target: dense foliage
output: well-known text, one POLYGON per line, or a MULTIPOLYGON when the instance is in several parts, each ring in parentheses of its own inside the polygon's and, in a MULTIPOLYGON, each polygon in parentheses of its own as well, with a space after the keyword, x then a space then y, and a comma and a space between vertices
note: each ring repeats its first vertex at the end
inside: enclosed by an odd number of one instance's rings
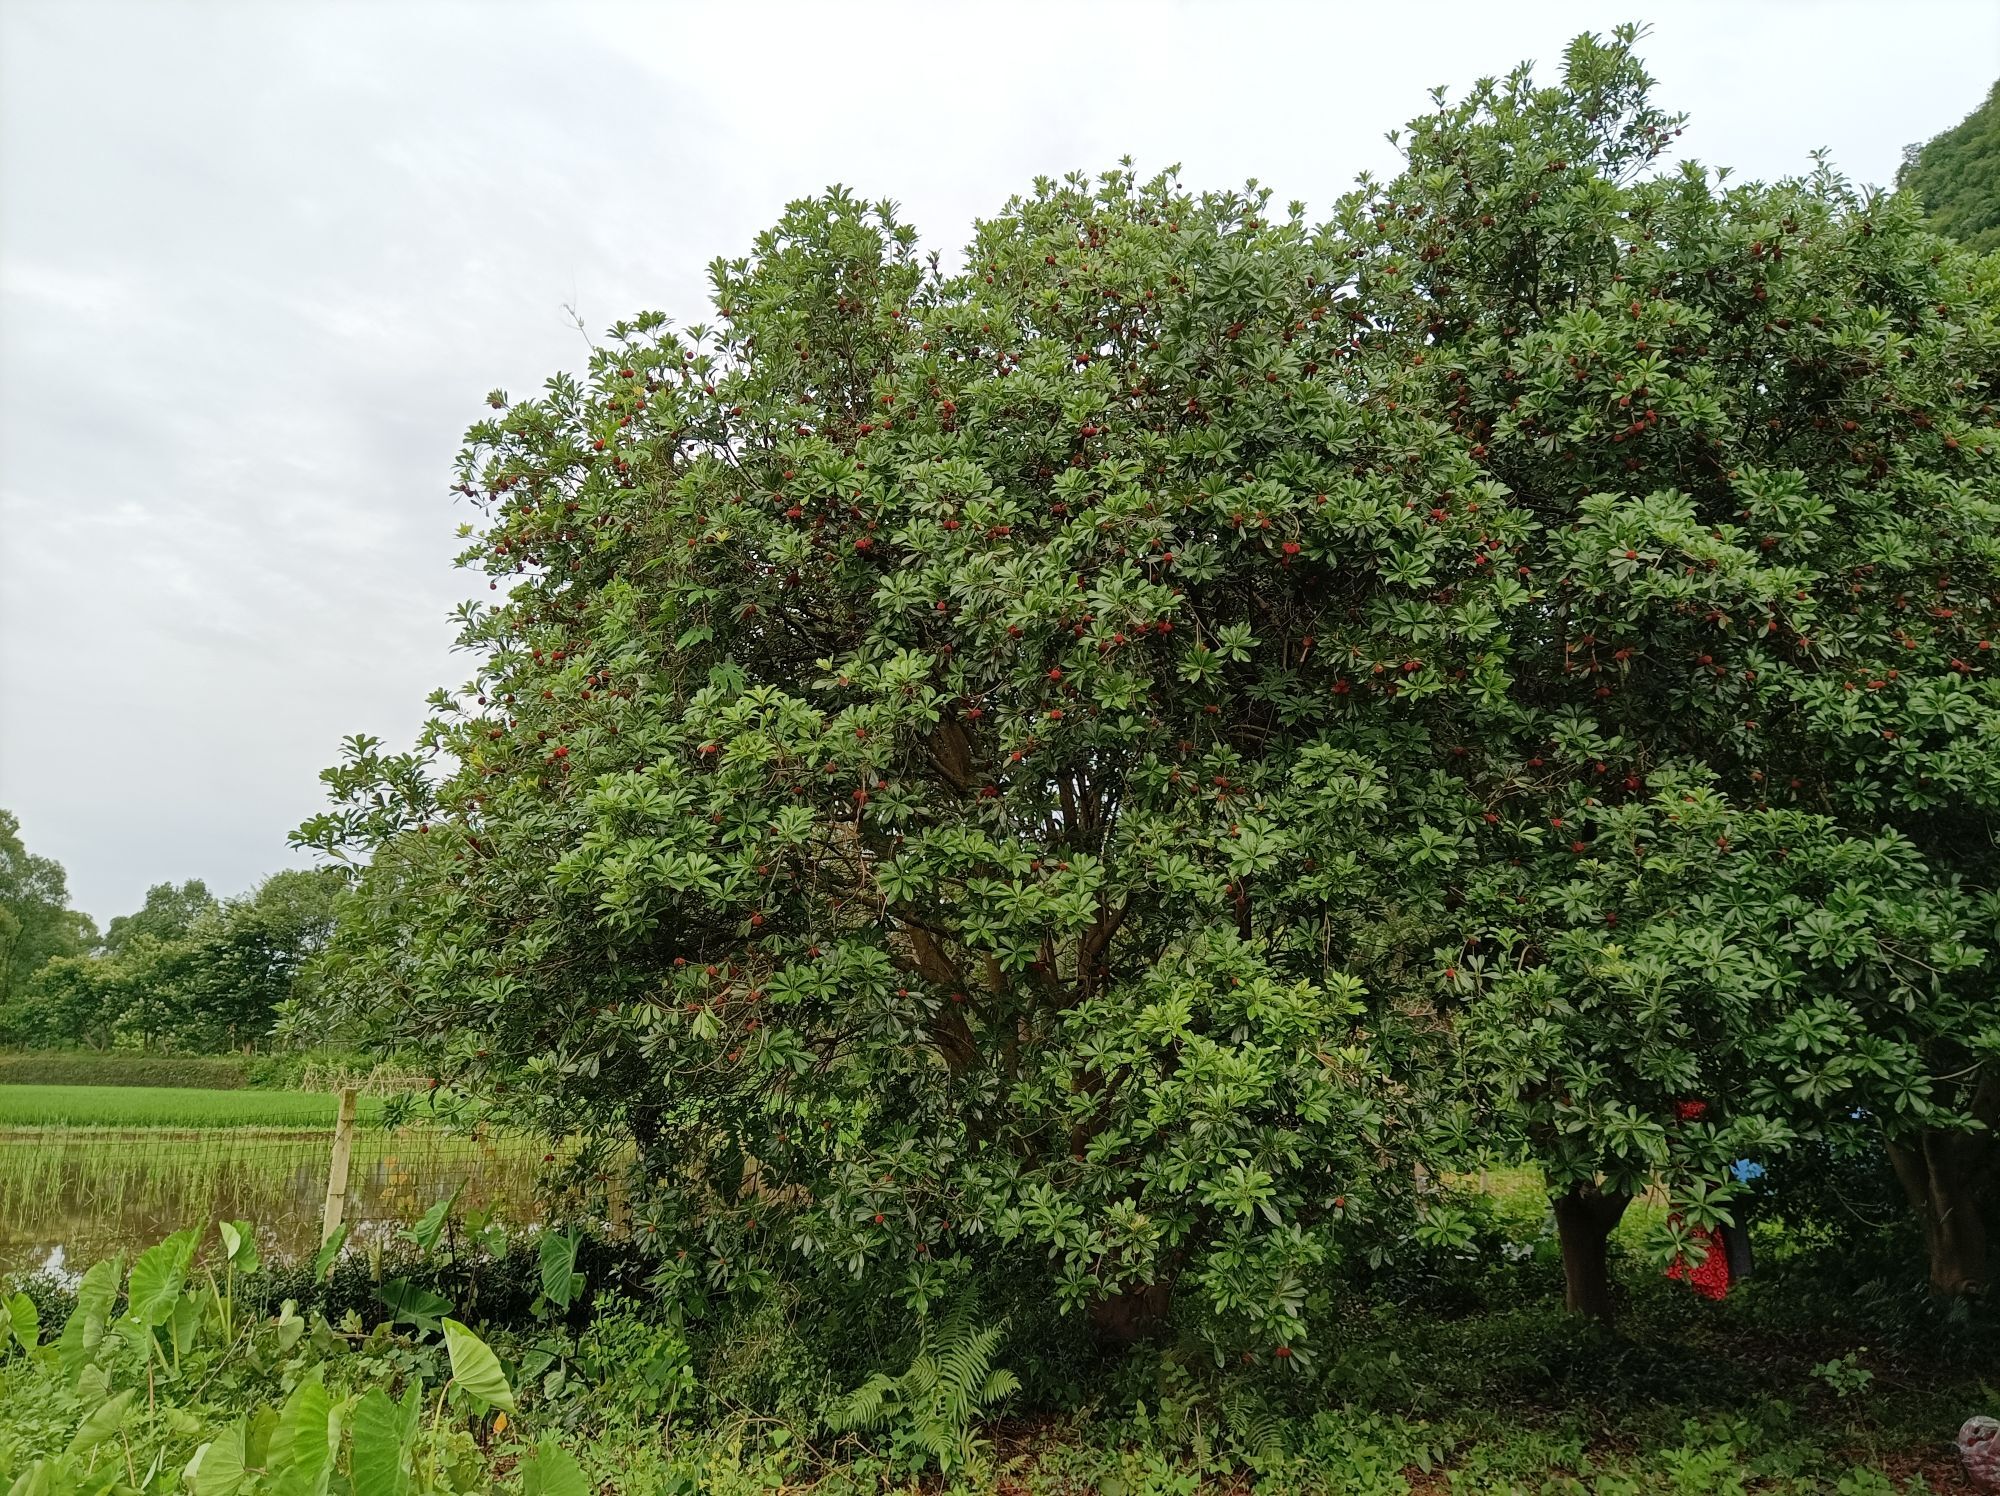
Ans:
MULTIPOLYGON (((943 1264, 990 1244, 1047 1264, 1064 1299, 1130 1331, 1164 1307, 1169 1283, 1191 1283, 1217 1346, 1294 1356, 1317 1271, 1403 1205, 1426 1119, 1391 1093, 1383 1055, 1415 1043, 1431 1017, 1410 1002, 1384 930, 1433 912, 1474 808, 1429 762, 1441 704, 1491 688, 1475 670, 1511 584, 1487 577, 1467 543, 1448 562, 1464 592, 1452 607, 1404 598, 1397 568, 1430 571, 1445 550, 1422 516, 1436 488, 1475 481, 1465 454, 1421 420, 1341 398, 1346 325, 1325 319, 1332 245, 1296 220, 1270 225, 1262 198, 1182 194, 1172 180, 1047 184, 984 228, 964 276, 924 281, 885 211, 841 197, 798 205, 751 262, 716 269, 727 328, 684 343, 651 318, 619 331, 588 397, 558 379, 545 400, 475 431, 465 486, 498 488, 494 525, 470 559, 526 577, 509 605, 468 612, 466 642, 487 656, 470 693, 504 710, 445 713, 434 729, 460 770, 443 790, 434 823, 378 854, 358 910, 384 923, 354 978, 466 1062, 500 1055, 560 1125, 628 1124, 650 1167, 679 1172, 654 1224, 721 1283, 804 1257, 928 1298, 943 1264), (1385 553, 1332 584, 1341 539, 1395 513, 1407 553, 1385 553)), ((385 771, 433 814, 407 760, 383 765, 369 747, 334 777, 360 803, 311 829, 329 846, 384 812, 372 775, 385 771)))
POLYGON ((0 1285, 0 1481, 19 1496, 181 1489, 200 1496, 337 1491, 373 1496, 482 1491, 660 1496, 790 1490, 841 1496, 918 1489, 911 1476, 943 1466, 947 1479, 920 1488, 1046 1496, 1181 1496, 1246 1489, 1309 1496, 1358 1491, 1575 1489, 1628 1493, 1837 1492, 1858 1496, 1958 1488, 1949 1436, 1966 1408, 1982 1406, 1982 1353, 1967 1333, 1892 1331, 1868 1291, 1828 1303, 1824 1260, 1777 1264, 1747 1301, 1699 1307, 1658 1278, 1636 1294, 1637 1345, 1580 1332, 1560 1315, 1543 1213, 1531 1195, 1517 1212, 1501 1192, 1503 1239, 1531 1255, 1504 1275, 1458 1260, 1450 1315, 1385 1298, 1350 1328, 1322 1379, 1253 1386, 1172 1357, 1101 1357, 1076 1363, 1082 1386, 1052 1390, 1045 1370, 1063 1349, 980 1319, 963 1297, 909 1338, 877 1342, 813 1314, 774 1324, 756 1311, 704 1332, 630 1293, 647 1266, 613 1243, 428 1211, 377 1258, 274 1262, 247 1221, 179 1233, 123 1262, 0 1285), (1053 1404, 1070 1416, 983 1427, 980 1412, 1053 1404), (1040 1387, 1016 1387, 1012 1368, 1034 1365, 1040 1387), (1809 1331, 1789 1318, 1809 1306, 1809 1331))
POLYGON ((458 484, 484 515, 463 558, 499 593, 460 616, 476 671, 406 755, 357 738, 302 842, 367 864, 328 968, 351 999, 550 1130, 635 1142, 665 1288, 692 1305, 789 1281, 922 1308, 985 1270, 1124 1336, 1173 1318, 1215 1352, 1304 1368, 1344 1270, 1471 1236, 1440 1174, 1494 1154, 1535 1161, 1554 1189, 1575 1307, 1608 1315, 1603 1244, 1633 1194, 1658 1181, 1676 1208, 1658 1233, 1664 1261, 1731 1216, 1730 1161, 1868 1126, 1890 1142, 1927 1226, 1939 1288, 1981 1284, 2000 1053, 1992 957, 2000 716, 1989 651, 2000 595, 1992 384, 2000 363, 2000 269, 1929 231, 1908 201, 1858 192, 1832 174, 1734 189, 1698 166, 1660 167, 1675 135, 1624 33, 1575 43, 1554 88, 1516 72, 1416 121, 1396 180, 1362 184, 1318 227, 1259 192, 1191 194, 1172 176, 1047 179, 978 228, 956 274, 919 262, 909 228, 843 192, 793 205, 747 258, 714 266, 717 325, 676 331, 655 313, 615 327, 589 366, 472 428, 458 484))
POLYGON ((2000 1112, 2000 989, 1990 951, 2000 927, 2000 696, 1991 653, 2000 627, 2000 265, 1938 239, 1907 200, 1857 191, 1822 165, 1809 179, 1730 188, 1693 165, 1652 172, 1681 123, 1649 106, 1646 76, 1627 52, 1578 44, 1561 95, 1516 74, 1412 126, 1407 173, 1351 205, 1353 231, 1382 275, 1375 317, 1429 380, 1426 395, 1533 521, 1522 559, 1550 586, 1513 634, 1518 685, 1502 770, 1521 810, 1581 828, 1616 825, 1612 807, 1667 762, 1698 764, 1754 818, 1745 829, 1715 825, 1714 894, 1771 925, 1743 951, 1777 955, 1755 979, 1771 998, 1751 1022, 1782 1027, 1790 1058, 1757 1057, 1748 1073, 1683 1072, 1682 1085, 1742 1115, 1756 1109, 1810 1132, 1864 1118, 1883 1130, 1932 1237, 1934 1280, 1952 1292, 1984 1280, 1981 1196, 1991 1198, 2000 1112), (1802 844, 1831 827, 1875 846, 1841 851, 1811 910, 1788 897, 1802 844), (1760 856, 1795 859, 1776 884, 1740 866, 1760 856))
POLYGON ((304 1000, 310 987, 306 966, 331 932, 334 898, 345 882, 340 872, 281 871, 243 897, 218 901, 200 880, 153 886, 139 912, 114 918, 95 949, 54 956, 41 965, 16 1001, 0 1010, 0 1034, 10 1043, 35 1047, 80 1046, 103 1049, 122 1044, 201 1051, 252 1046, 264 1041, 289 1004, 304 1000))
POLYGON ((1897 184, 1917 197, 1928 212, 1935 227, 1979 251, 2000 250, 2000 83, 1996 83, 1984 102, 1956 126, 1909 150, 1897 184))
POLYGON ((94 942, 97 933, 88 917, 69 908, 66 873, 56 860, 29 853, 21 840, 18 816, 0 808, 0 1014, 19 1000, 31 978, 51 959, 81 951, 94 942))

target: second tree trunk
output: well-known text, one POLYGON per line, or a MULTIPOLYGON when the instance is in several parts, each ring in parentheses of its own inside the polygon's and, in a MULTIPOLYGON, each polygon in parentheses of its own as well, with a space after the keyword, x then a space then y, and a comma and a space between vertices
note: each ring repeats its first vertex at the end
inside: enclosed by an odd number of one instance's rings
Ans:
POLYGON ((1572 1312, 1591 1316, 1609 1324, 1614 1316, 1608 1258, 1608 1239, 1632 1200, 1627 1194, 1603 1192, 1594 1185, 1573 1185, 1564 1193, 1554 1197, 1553 1204, 1565 1277, 1565 1305, 1572 1312))

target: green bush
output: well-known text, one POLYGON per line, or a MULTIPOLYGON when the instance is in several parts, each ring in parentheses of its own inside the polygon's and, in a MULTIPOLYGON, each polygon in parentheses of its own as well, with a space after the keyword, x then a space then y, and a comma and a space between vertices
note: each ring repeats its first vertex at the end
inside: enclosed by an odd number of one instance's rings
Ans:
POLYGON ((0 1085, 181 1087, 213 1090, 236 1089, 249 1083, 249 1062, 240 1056, 158 1054, 123 1051, 46 1050, 0 1054, 0 1085))

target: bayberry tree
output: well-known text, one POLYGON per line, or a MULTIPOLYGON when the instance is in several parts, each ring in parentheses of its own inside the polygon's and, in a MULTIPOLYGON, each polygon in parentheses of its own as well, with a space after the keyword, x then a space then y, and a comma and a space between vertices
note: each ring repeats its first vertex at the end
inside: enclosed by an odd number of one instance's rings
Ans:
POLYGON ((839 193, 794 205, 749 258, 715 267, 716 326, 677 333, 652 315, 614 329, 582 382, 565 376, 472 429, 459 486, 483 513, 464 559, 506 594, 462 616, 475 678, 444 694, 418 753, 386 757, 364 740, 328 779, 339 805, 301 832, 307 844, 371 860, 350 907, 334 970, 397 1028, 552 1130, 638 1144, 645 1230, 686 1293, 823 1273, 924 1302, 979 1261, 1125 1335, 1179 1313, 1218 1349, 1304 1364, 1330 1265, 1417 1231, 1448 1241, 1464 1229, 1437 1195, 1411 1199, 1413 1170, 1445 1116, 1421 1091, 1443 1023, 1407 952, 1428 949, 1479 810, 1436 746, 1503 701, 1506 620, 1530 595, 1486 551, 1519 530, 1446 423, 1373 392, 1359 371, 1344 245, 1252 192, 1197 196, 1126 170, 1041 184, 977 231, 958 275, 926 271, 891 212, 839 193))
POLYGON ((1986 826, 1994 703, 1977 647, 1993 602, 1989 446, 1993 273, 1829 177, 1742 192, 1656 167, 1678 123, 1652 109, 1628 36, 1576 44, 1558 89, 1516 75, 1416 124, 1404 175, 1357 191, 1317 230, 1258 191, 1191 196, 1170 177, 1046 180, 978 230, 956 274, 925 264, 892 212, 839 193, 795 205, 747 258, 715 266, 716 326, 619 325, 589 367, 472 429, 458 486, 481 510, 463 561, 507 594, 464 609, 462 642, 477 664, 408 755, 357 739, 303 842, 366 862, 331 965, 347 991, 529 1121, 636 1150, 664 1280, 691 1296, 817 1276, 923 1302, 982 1265, 1127 1335, 1177 1313, 1217 1348, 1303 1364, 1331 1263, 1463 1227, 1411 1174, 1460 1148, 1475 1117, 1549 1173, 1576 1307, 1604 1312, 1604 1236, 1642 1182, 1664 1181, 1687 1229, 1723 1218, 1722 1162, 1867 1110, 1899 1149, 1979 1148, 1996 1031, 1978 934, 1994 920, 1986 826), (1825 381, 1875 403, 1866 470, 1831 467, 1825 381), (1906 272, 1917 289, 1871 334, 1867 298, 1906 272), (1918 728, 1875 722, 1891 684, 1918 728), (1836 689, 1858 660, 1875 694, 1836 689))
MULTIPOLYGON (((1731 187, 1724 174, 1668 158, 1682 121, 1655 108, 1628 28, 1609 42, 1579 38, 1552 88, 1519 71, 1413 123, 1403 175, 1342 205, 1380 348, 1401 347, 1408 397, 1443 416, 1530 524, 1531 542, 1501 560, 1535 576, 1536 605, 1511 614, 1515 718, 1489 770, 1520 818, 1546 820, 1581 795, 1612 806, 1666 762, 1701 764, 1740 807, 1811 813, 1870 843, 1886 830, 1922 856, 1943 959, 1923 939, 1853 947, 1852 980, 1837 994, 1809 985, 1789 993, 1803 1048, 1781 1075, 1799 1127, 1845 1126, 1859 1114, 1881 1133, 1930 1239, 1933 1284, 1954 1293, 1985 1281, 1982 1211, 2000 1161, 2000 983, 1988 952, 2000 927, 2000 689, 1992 650, 2000 622, 2000 258, 1980 258, 1927 229, 1913 200, 1855 189, 1823 165, 1802 179, 1731 187)), ((1907 869, 1880 896, 1900 901, 1907 869)))

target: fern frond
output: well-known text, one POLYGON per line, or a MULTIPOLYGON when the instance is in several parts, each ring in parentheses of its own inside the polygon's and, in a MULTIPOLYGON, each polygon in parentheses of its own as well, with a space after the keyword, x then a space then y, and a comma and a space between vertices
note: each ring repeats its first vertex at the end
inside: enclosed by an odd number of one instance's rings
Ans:
POLYGON ((940 1369, 929 1354, 920 1354, 898 1382, 908 1400, 915 1401, 930 1395, 940 1384, 940 1369))
POLYGON ((879 1371, 829 1411, 828 1420, 833 1427, 864 1430, 895 1424, 908 1447, 923 1452, 946 1472, 974 1461, 983 1446, 974 1426, 987 1406, 1018 1391, 1021 1383, 1010 1370, 992 1367, 1005 1333, 1003 1325, 976 1326, 977 1299, 969 1292, 952 1303, 938 1319, 924 1329, 916 1356, 898 1378, 879 1371))

